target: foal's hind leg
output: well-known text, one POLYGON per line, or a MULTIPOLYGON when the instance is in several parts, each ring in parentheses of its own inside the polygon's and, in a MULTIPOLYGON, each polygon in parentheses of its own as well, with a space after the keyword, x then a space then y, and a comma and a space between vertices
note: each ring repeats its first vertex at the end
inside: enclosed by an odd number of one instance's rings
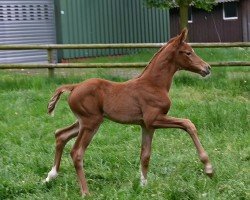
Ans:
POLYGON ((146 129, 146 128, 142 126, 142 136, 141 153, 141 186, 145 186, 147 183, 147 175, 148 169, 151 153, 151 147, 154 131, 154 129, 146 129))
POLYGON ((78 121, 72 125, 62 129, 57 130, 55 134, 56 140, 56 150, 55 155, 54 164, 45 181, 48 182, 52 179, 56 177, 58 173, 60 165, 62 154, 64 148, 67 142, 74 137, 76 137, 79 131, 79 123, 78 121))
POLYGON ((89 194, 87 183, 83 169, 83 159, 85 151, 90 143, 93 137, 97 131, 104 117, 100 116, 96 116, 94 117, 89 117, 89 119, 81 120, 80 124, 80 128, 78 136, 74 145, 71 152, 71 156, 74 164, 81 190, 81 193, 83 196, 89 194))

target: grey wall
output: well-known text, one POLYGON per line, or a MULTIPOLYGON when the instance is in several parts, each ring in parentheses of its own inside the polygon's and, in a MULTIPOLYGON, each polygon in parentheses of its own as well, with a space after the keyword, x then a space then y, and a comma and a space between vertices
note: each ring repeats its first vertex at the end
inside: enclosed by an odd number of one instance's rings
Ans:
MULTIPOLYGON (((0 1, 0 44, 51 44, 56 42, 55 22, 54 13, 54 0, 15 0, 17 1, 9 0, 4 1, 0 1)), ((0 51, 0 63, 6 63, 29 62, 46 62, 47 60, 46 51, 34 50, 30 50, 26 51, 22 50, 16 51, 0 51)))

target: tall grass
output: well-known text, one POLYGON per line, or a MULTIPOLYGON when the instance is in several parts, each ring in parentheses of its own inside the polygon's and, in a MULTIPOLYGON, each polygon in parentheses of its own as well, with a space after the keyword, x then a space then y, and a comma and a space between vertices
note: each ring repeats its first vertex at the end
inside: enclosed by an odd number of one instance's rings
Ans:
MULTIPOLYGON (((203 174, 203 167, 199 160, 192 141, 184 131, 171 129, 163 130, 157 130, 153 143, 153 149, 148 180, 149 184, 144 188, 139 187, 140 127, 132 125, 122 125, 106 120, 96 135, 87 151, 84 164, 91 194, 87 199, 212 199, 225 199, 229 200, 242 199, 250 199, 249 183, 250 177, 250 164, 249 103, 250 91, 249 84, 250 78, 248 69, 234 68, 228 69, 214 69, 211 77, 202 80, 198 75, 182 72, 175 77, 171 91, 172 107, 169 114, 172 116, 189 118, 196 124, 201 141, 208 153, 215 169, 215 177, 210 179, 203 174)), ((62 84, 82 81, 90 77, 96 76, 121 81, 125 78, 110 76, 108 71, 100 70, 96 73, 74 76, 58 76, 54 80, 42 75, 39 76, 6 72, 1 71, 0 80, 0 199, 81 199, 75 172, 69 153, 74 141, 69 142, 65 149, 59 176, 56 180, 48 184, 41 184, 52 166, 54 155, 54 139, 53 132, 57 129, 68 125, 74 122, 75 118, 68 108, 65 94, 59 103, 54 118, 49 117, 46 113, 47 102, 55 88, 62 84)))

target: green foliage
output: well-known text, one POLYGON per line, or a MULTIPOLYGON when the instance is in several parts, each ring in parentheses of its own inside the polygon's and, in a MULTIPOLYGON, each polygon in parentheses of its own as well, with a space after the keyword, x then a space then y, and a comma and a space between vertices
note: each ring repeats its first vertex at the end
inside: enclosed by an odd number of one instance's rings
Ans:
POLYGON ((178 6, 177 2, 176 2, 172 0, 145 0, 148 6, 150 7, 163 8, 161 9, 169 8, 173 8, 178 6))
POLYGON ((178 6, 179 7, 184 6, 191 5, 197 8, 206 10, 207 11, 211 11, 212 7, 216 4, 216 1, 214 0, 145 0, 148 6, 150 7, 167 8, 173 8, 178 6))
POLYGON ((202 0, 196 0, 192 1, 192 3, 196 8, 203 9, 207 11, 211 11, 213 7, 216 3, 216 1, 214 0, 204 0, 206 1, 202 0))

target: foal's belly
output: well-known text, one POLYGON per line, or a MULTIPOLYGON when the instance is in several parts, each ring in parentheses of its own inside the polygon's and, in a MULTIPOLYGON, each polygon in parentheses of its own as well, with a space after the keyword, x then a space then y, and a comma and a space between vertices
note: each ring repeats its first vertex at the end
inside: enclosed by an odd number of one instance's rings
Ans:
POLYGON ((117 95, 119 96, 114 96, 111 98, 104 100, 103 105, 103 113, 105 117, 117 122, 122 123, 137 124, 141 124, 143 118, 141 110, 134 99, 128 96, 121 96, 117 95))
POLYGON ((129 107, 121 105, 117 105, 117 103, 114 103, 114 105, 110 106, 107 108, 102 111, 104 111, 103 113, 104 117, 116 122, 128 124, 141 124, 143 120, 142 114, 141 113, 139 109, 131 107, 129 107))

